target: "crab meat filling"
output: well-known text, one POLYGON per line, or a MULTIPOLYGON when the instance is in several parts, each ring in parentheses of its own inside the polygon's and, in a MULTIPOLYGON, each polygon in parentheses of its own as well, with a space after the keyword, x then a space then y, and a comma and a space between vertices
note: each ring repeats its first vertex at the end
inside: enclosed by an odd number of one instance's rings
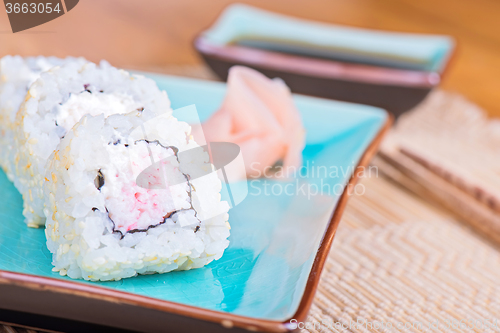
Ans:
POLYGON ((144 139, 130 144, 122 144, 110 143, 107 148, 113 162, 99 170, 96 185, 100 185, 99 189, 105 198, 105 207, 114 226, 114 232, 118 231, 123 235, 128 232, 144 231, 163 223, 169 218, 174 222, 179 218, 178 214, 194 223, 199 222, 191 204, 191 186, 186 175, 182 172, 176 155, 177 151, 174 147, 165 147, 157 142, 149 142, 144 139))
POLYGON ((68 100, 62 104, 57 106, 57 111, 56 124, 66 129, 71 129, 86 113, 95 116, 103 113, 105 117, 115 114, 123 114, 137 109, 141 107, 131 96, 118 92, 108 93, 101 91, 92 92, 88 86, 82 92, 70 95, 68 100))

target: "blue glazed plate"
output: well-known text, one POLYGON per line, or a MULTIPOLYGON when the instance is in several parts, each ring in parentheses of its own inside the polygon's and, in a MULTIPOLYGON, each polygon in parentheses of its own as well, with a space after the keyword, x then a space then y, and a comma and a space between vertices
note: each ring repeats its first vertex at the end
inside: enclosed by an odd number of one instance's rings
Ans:
MULTIPOLYGON (((114 282, 88 282, 62 277, 52 271, 51 256, 45 245, 44 230, 27 228, 22 220, 22 198, 4 174, 0 172, 0 188, 3 199, 0 204, 0 294, 5 296, 15 285, 19 299, 15 302, 0 298, 0 308, 74 320, 85 322, 144 331, 168 330, 164 327, 166 319, 173 327, 189 316, 200 325, 208 323, 214 327, 237 330, 244 328, 277 331, 288 330, 287 322, 292 318, 305 316, 310 305, 324 260, 327 254, 347 196, 344 190, 349 181, 352 186, 355 179, 350 177, 357 165, 366 166, 367 160, 375 151, 377 143, 390 122, 390 118, 384 110, 373 107, 295 95, 294 100, 301 113, 307 133, 303 167, 297 170, 297 178, 287 182, 264 179, 252 179, 247 182, 248 196, 230 211, 231 234, 229 247, 221 259, 201 269, 157 275, 145 275, 114 282), (129 319, 128 312, 144 314, 129 319), (101 308, 109 309, 103 317, 101 308)), ((147 74, 157 82, 160 88, 167 90, 174 110, 195 103, 202 121, 220 106, 225 93, 225 84, 163 75, 147 74)), ((183 324, 174 330, 181 331, 187 326, 183 324)), ((235 189, 246 184, 232 184, 235 189)))

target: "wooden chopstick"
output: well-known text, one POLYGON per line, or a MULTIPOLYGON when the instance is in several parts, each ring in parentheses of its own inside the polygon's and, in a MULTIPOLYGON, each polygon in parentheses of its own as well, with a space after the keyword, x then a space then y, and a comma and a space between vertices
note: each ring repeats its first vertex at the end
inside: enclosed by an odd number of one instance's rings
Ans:
POLYGON ((429 201, 433 201, 445 207, 451 212, 468 224, 477 231, 496 242, 500 242, 500 215, 468 193, 462 190, 416 161, 399 151, 393 152, 381 151, 378 156, 374 159, 374 163, 384 175, 403 186, 414 193, 429 201))

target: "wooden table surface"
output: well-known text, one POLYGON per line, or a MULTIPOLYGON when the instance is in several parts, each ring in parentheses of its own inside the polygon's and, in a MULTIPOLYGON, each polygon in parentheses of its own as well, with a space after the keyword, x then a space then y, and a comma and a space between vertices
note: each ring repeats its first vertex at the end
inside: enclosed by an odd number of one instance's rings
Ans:
MULTIPOLYGON (((146 1, 132 0, 82 0, 75 9, 60 18, 25 32, 11 34, 6 12, 0 13, 0 55, 11 54, 31 55, 82 56, 94 61, 106 59, 116 66, 154 69, 173 64, 193 64, 201 62, 192 48, 192 40, 196 34, 211 24, 223 8, 232 1, 226 0, 150 0, 146 1)), ((266 9, 303 18, 367 28, 410 32, 448 34, 459 40, 457 54, 442 84, 444 88, 462 93, 488 111, 491 115, 500 116, 500 1, 496 0, 315 0, 304 1, 283 0, 249 0, 244 2, 266 9)))

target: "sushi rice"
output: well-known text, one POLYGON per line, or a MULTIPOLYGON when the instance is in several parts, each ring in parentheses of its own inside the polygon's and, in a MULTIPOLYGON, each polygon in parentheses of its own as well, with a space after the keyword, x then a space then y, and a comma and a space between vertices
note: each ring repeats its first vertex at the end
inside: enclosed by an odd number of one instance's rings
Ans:
POLYGON ((147 109, 109 116, 85 116, 67 133, 49 159, 44 180, 47 246, 53 255, 54 270, 73 278, 82 278, 88 280, 117 280, 141 274, 162 273, 174 270, 184 270, 201 267, 221 257, 229 242, 228 204, 220 197, 221 183, 215 172, 206 173, 201 177, 193 177, 200 168, 213 170, 207 153, 181 154, 199 147, 190 135, 190 125, 179 121, 168 112, 159 114, 151 109, 147 109))
POLYGON ((54 67, 41 75, 30 87, 15 119, 13 137, 12 154, 8 156, 7 169, 11 174, 11 178, 23 197, 24 205, 23 214, 28 225, 34 227, 44 225, 45 219, 43 212, 44 195, 42 190, 47 159, 56 148, 60 141, 72 127, 85 114, 108 116, 114 114, 126 113, 136 110, 148 109, 154 112, 164 112, 171 113, 170 102, 166 93, 159 90, 154 81, 140 76, 131 75, 125 71, 114 68, 104 61, 98 65, 89 62, 69 61, 61 66, 54 67))
POLYGON ((39 78, 40 74, 55 66, 60 66, 70 62, 73 62, 82 64, 86 62, 84 58, 74 58, 70 57, 63 59, 52 57, 28 57, 12 56, 8 55, 0 59, 0 165, 4 170, 12 182, 14 178, 8 162, 11 158, 9 157, 12 152, 14 126, 16 115, 25 97, 30 85, 39 78))

